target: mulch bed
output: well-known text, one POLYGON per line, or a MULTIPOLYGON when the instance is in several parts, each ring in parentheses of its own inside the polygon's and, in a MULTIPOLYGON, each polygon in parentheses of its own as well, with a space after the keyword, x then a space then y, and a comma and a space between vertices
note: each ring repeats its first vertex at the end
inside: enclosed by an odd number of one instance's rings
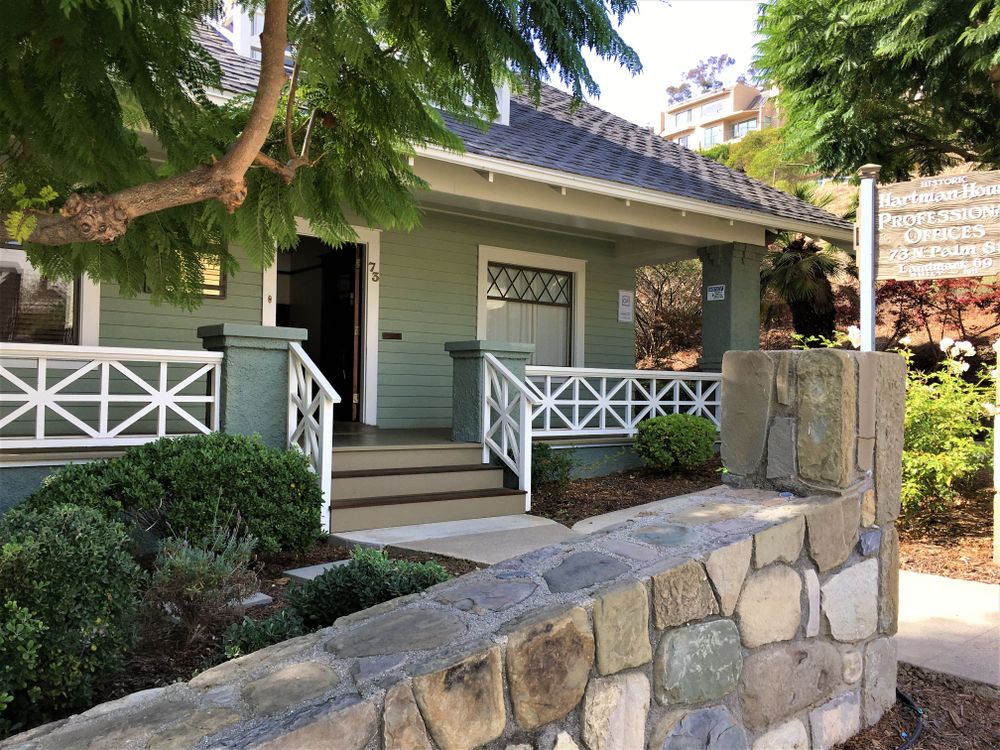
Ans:
POLYGON ((586 518, 675 496, 691 493, 721 484, 721 461, 716 459, 697 469, 683 473, 667 474, 641 468, 594 478, 575 480, 562 492, 552 485, 540 485, 533 488, 531 514, 548 518, 569 527, 586 518))
MULTIPOLYGON (((900 664, 898 676, 898 687, 909 696, 917 706, 923 710, 924 727, 922 735, 914 746, 920 750, 994 750, 1000 746, 1000 691, 906 665, 900 664)), ((911 710, 898 701, 896 705, 876 724, 841 746, 842 750, 894 750, 904 745, 903 732, 908 737, 916 727, 916 718, 911 710)))
POLYGON ((992 562, 993 527, 993 495, 991 469, 984 469, 959 489, 962 498, 954 505, 939 511, 931 511, 911 517, 904 516, 898 523, 900 538, 900 563, 902 569, 918 572, 989 583, 1000 583, 1000 567, 992 562))

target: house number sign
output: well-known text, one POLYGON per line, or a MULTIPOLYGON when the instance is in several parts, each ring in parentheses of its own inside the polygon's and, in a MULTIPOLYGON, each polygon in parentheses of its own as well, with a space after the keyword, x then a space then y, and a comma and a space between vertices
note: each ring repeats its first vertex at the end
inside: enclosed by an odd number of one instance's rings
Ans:
POLYGON ((375 262, 369 262, 368 267, 371 281, 375 283, 379 282, 380 278, 380 273, 375 262))

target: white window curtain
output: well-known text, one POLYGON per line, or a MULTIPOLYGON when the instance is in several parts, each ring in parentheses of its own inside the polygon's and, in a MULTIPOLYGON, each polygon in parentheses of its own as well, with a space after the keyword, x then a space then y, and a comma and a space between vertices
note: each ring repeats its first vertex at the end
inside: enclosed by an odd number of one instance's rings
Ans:
POLYGON ((487 299, 487 335, 490 340, 531 343, 536 347, 528 363, 549 366, 570 366, 570 308, 566 307, 533 303, 487 299))
POLYGON ((568 273, 490 263, 488 269, 490 282, 486 303, 486 321, 487 337, 492 340, 534 344, 536 350, 529 360, 530 364, 553 366, 569 366, 571 362, 571 322, 572 276, 568 273))

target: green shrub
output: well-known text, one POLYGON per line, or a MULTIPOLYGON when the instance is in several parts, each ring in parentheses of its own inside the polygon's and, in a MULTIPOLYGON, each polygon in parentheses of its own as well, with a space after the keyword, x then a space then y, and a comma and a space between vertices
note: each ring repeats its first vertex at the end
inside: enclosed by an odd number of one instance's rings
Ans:
POLYGON ((90 704, 98 687, 121 667, 125 654, 134 643, 137 623, 138 593, 143 575, 127 550, 128 540, 124 525, 104 519, 95 509, 65 505, 42 511, 22 507, 10 511, 0 519, 0 590, 5 600, 16 603, 47 628, 38 642, 37 663, 24 685, 16 685, 4 715, 10 720, 33 725, 90 704))
POLYGON ((230 519, 256 538, 259 550, 268 554, 283 550, 306 551, 320 535, 321 488, 304 455, 294 450, 279 450, 266 447, 257 436, 214 434, 164 439, 127 449, 121 457, 88 464, 66 466, 46 479, 26 503, 33 507, 51 507, 68 502, 98 509, 108 518, 140 523, 161 538, 169 536, 200 538, 210 535, 222 519, 230 519))
POLYGON ((969 477, 988 462, 991 454, 990 446, 976 440, 986 435, 983 423, 984 407, 996 392, 988 373, 984 372, 971 382, 964 377, 968 367, 962 360, 961 350, 955 351, 955 347, 941 346, 950 353, 934 372, 926 373, 913 366, 911 353, 907 348, 901 352, 908 364, 902 472, 902 488, 901 497, 904 510, 910 513, 942 506, 956 500, 956 483, 969 477))
POLYGON ((449 574, 435 562, 421 563, 390 559, 380 550, 355 547, 348 564, 332 568, 311 581, 288 589, 285 596, 288 604, 301 619, 308 631, 331 625, 337 618, 407 594, 418 592, 449 579, 449 574))
POLYGON ((7 600, 0 611, 0 654, 4 655, 0 669, 0 738, 20 729, 19 725, 7 721, 3 714, 16 693, 23 693, 28 700, 36 702, 41 690, 34 682, 33 675, 39 661, 40 639, 46 630, 44 623, 34 617, 30 611, 20 606, 13 600, 7 600))
POLYGON ((165 639, 191 643, 214 635, 220 627, 230 622, 242 613, 238 603, 256 591, 258 584, 257 574, 250 568, 255 544, 252 536, 238 534, 237 530, 219 529, 210 539, 190 541, 173 537, 164 540, 155 561, 150 583, 144 598, 144 610, 149 632, 155 632, 157 641, 165 639))
POLYGON ((230 659, 245 655, 277 643, 306 634, 306 630, 301 618, 293 610, 285 608, 266 618, 256 620, 248 616, 230 626, 224 633, 223 642, 225 657, 230 659))
POLYGON ((571 449, 554 450, 548 443, 539 442, 532 445, 532 478, 534 483, 540 485, 549 485, 559 493, 564 492, 570 483, 573 468, 575 464, 574 457, 575 452, 571 449))
POLYGON ((44 479, 38 490, 29 498, 28 503, 36 507, 54 507, 66 504, 71 504, 95 508, 110 520, 122 520, 123 512, 131 516, 152 512, 155 521, 156 510, 163 506, 165 498, 164 489, 161 483, 151 476, 148 469, 122 457, 77 464, 68 464, 44 479))
POLYGON ((639 423, 634 445, 635 452, 642 458, 646 465, 661 471, 694 468, 710 460, 714 454, 714 445, 717 433, 715 425, 708 419, 690 414, 669 414, 645 420, 639 423))

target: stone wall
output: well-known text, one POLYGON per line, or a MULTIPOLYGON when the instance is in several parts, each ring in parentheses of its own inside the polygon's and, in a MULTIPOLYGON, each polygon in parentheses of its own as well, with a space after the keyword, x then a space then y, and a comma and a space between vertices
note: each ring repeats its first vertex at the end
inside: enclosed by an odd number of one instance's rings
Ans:
POLYGON ((549 547, 337 621, 333 627, 217 666, 184 683, 140 693, 10 739, 1 747, 50 748, 92 747, 145 748, 215 747, 362 750, 460 750, 483 747, 499 750, 631 750, 829 748, 877 720, 895 700, 895 537, 890 528, 898 501, 901 371, 895 360, 874 355, 812 352, 728 355, 724 364, 723 451, 732 485, 681 498, 667 509, 562 545, 549 547), (885 422, 858 415, 868 376, 885 422), (828 443, 833 461, 813 448, 828 443), (783 460, 781 478, 765 476, 783 460), (793 494, 784 487, 809 488, 809 495, 793 494), (780 454, 794 446, 796 461, 780 454))

